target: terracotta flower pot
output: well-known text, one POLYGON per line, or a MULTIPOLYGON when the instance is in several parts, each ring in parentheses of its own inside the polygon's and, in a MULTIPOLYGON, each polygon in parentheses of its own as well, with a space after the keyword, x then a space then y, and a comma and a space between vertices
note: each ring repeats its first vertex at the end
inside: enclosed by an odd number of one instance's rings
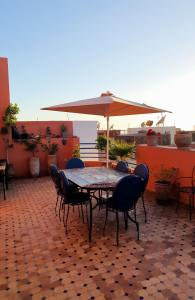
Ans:
POLYGON ((146 138, 148 147, 149 146, 157 146, 158 144, 158 136, 156 135, 147 135, 146 138))
POLYGON ((156 181, 155 184, 155 195, 157 203, 164 205, 169 203, 171 198, 172 184, 170 182, 166 182, 156 181))
POLYGON ((175 145, 176 143, 177 148, 182 149, 189 149, 192 142, 192 134, 189 132, 185 132, 187 133, 176 133, 174 137, 175 145))

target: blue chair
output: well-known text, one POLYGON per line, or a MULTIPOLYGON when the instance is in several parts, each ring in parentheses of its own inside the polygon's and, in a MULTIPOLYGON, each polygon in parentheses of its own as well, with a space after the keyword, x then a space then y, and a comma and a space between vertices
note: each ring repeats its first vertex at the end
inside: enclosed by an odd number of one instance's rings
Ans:
POLYGON ((67 169, 80 168, 84 168, 85 166, 84 162, 79 158, 72 158, 69 160, 68 161, 65 167, 67 169))
POLYGON ((120 180, 114 189, 112 197, 108 198, 106 204, 106 215, 104 227, 104 231, 105 233, 106 223, 107 223, 108 211, 110 211, 115 212, 116 216, 117 229, 117 233, 116 237, 117 245, 118 247, 119 241, 119 212, 123 212, 125 221, 125 228, 127 231, 128 223, 128 219, 135 223, 136 225, 138 236, 138 241, 139 239, 139 223, 135 220, 129 215, 129 211, 134 209, 139 198, 142 192, 142 187, 143 185, 142 180, 139 176, 133 175, 127 175, 120 180))
MULTIPOLYGON (((133 174, 139 176, 143 179, 142 183, 143 183, 141 196, 144 210, 145 218, 145 223, 147 222, 147 218, 145 205, 144 198, 144 194, 149 178, 149 169, 147 165, 145 164, 139 164, 139 166, 138 164, 134 170, 133 174)), ((136 216, 136 207, 135 209, 135 218, 136 216)))
MULTIPOLYGON (((59 218, 61 222, 61 217, 60 212, 62 208, 63 200, 63 192, 61 187, 60 180, 59 171, 56 165, 54 164, 50 164, 49 168, 51 177, 55 187, 57 195, 56 203, 55 208, 55 212, 57 216, 57 209, 59 200, 60 200, 59 209, 59 218)), ((78 191, 78 188, 70 182, 68 180, 69 189, 71 189, 75 191, 75 192, 78 191)))
POLYGON ((57 208, 59 199, 61 199, 60 203, 59 212, 59 219, 60 217, 60 211, 62 199, 62 192, 60 184, 60 179, 58 169, 56 165, 54 164, 50 164, 49 168, 50 172, 51 178, 54 184, 56 190, 57 196, 55 208, 55 212, 57 216, 57 208))
POLYGON ((120 161, 117 163, 116 170, 118 171, 128 173, 128 163, 124 161, 120 161))
MULTIPOLYGON (((90 201, 90 194, 86 192, 81 192, 72 188, 68 180, 63 171, 60 171, 59 174, 60 178, 60 182, 63 198, 63 220, 64 226, 66 229, 66 234, 67 232, 67 225, 68 221, 69 211, 70 206, 77 206, 81 208, 81 209, 83 220, 84 223, 83 203, 84 205, 85 203, 86 209, 87 212, 87 205, 90 201), (68 205, 66 217, 66 221, 65 218, 65 206, 68 205)), ((88 222, 88 216, 86 213, 87 219, 87 224, 88 222)))

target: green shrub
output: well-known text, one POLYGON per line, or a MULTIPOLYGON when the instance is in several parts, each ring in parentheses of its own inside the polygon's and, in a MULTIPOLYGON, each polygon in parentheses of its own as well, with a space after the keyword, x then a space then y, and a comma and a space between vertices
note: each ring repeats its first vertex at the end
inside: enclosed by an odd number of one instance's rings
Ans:
POLYGON ((133 152, 135 145, 136 144, 130 144, 125 142, 119 141, 114 141, 111 145, 110 150, 111 154, 116 156, 120 156, 120 159, 122 159, 130 157, 132 152, 133 152))

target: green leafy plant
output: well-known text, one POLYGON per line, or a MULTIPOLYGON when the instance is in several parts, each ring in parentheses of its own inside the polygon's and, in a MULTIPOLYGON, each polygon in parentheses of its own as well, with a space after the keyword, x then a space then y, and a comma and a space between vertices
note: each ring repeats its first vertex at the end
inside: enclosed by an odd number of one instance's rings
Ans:
POLYGON ((10 105, 6 108, 4 118, 3 116, 3 120, 6 126, 9 127, 15 125, 17 120, 17 116, 19 112, 19 107, 16 103, 14 104, 10 103, 10 105))
POLYGON ((5 115, 3 117, 4 126, 3 127, 1 130, 1 134, 4 135, 3 139, 6 151, 6 155, 7 161, 9 161, 8 152, 8 148, 14 147, 12 143, 10 143, 10 139, 11 127, 15 125, 17 120, 17 116, 19 112, 19 107, 16 103, 14 104, 10 103, 7 107, 5 111, 5 115))
POLYGON ((67 132, 67 128, 65 124, 63 123, 60 127, 62 133, 66 133, 67 132))
POLYGON ((77 145, 74 145, 73 150, 72 157, 76 158, 80 158, 80 148, 79 144, 75 144, 77 145))
POLYGON ((43 151, 43 152, 47 152, 49 155, 53 155, 56 154, 59 149, 59 145, 56 143, 52 143, 51 140, 52 133, 50 127, 46 127, 46 139, 47 143, 46 144, 42 143, 41 142, 41 147, 43 151))
POLYGON ((102 135, 99 135, 97 139, 96 140, 96 147, 97 149, 102 151, 106 149, 107 144, 107 140, 106 136, 102 135))
POLYGON ((59 149, 59 147, 57 143, 54 143, 48 142, 48 144, 41 144, 41 145, 43 152, 47 152, 49 155, 53 155, 56 154, 59 149))
POLYGON ((26 149, 24 150, 32 152, 32 155, 35 156, 35 153, 39 151, 38 149, 38 145, 41 143, 41 139, 39 136, 38 138, 26 139, 22 141, 24 142, 22 142, 26 147, 26 149))
POLYGON ((119 141, 114 141, 111 145, 110 149, 110 153, 113 155, 118 156, 120 156, 121 161, 122 159, 130 157, 132 152, 133 152, 135 145, 134 143, 130 144, 125 142, 119 141))

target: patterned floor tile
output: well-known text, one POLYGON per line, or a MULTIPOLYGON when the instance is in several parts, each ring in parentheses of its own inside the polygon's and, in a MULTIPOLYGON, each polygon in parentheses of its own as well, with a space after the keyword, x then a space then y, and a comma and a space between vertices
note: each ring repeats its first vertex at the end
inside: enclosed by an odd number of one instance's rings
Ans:
POLYGON ((87 225, 82 222, 77 209, 71 211, 68 227, 68 235, 66 235, 63 225, 55 214, 54 210, 56 198, 56 194, 50 178, 44 178, 13 181, 10 185, 6 201, 3 200, 1 192, 0 209, 0 299, 29 300, 51 300, 86 299, 107 300, 111 299, 150 300, 155 299, 188 300, 195 299, 195 221, 194 214, 191 222, 189 221, 187 207, 181 206, 176 214, 175 206, 161 206, 157 205, 152 194, 148 192, 146 196, 146 203, 148 215, 148 221, 145 225, 142 203, 138 203, 138 212, 137 216, 140 223, 140 242, 136 238, 136 230, 134 224, 129 224, 129 228, 125 232, 123 216, 120 216, 120 246, 116 248, 116 227, 114 214, 109 214, 108 222, 105 237, 102 233, 105 215, 105 210, 94 210, 93 223, 93 242, 89 244, 87 238, 87 225))

